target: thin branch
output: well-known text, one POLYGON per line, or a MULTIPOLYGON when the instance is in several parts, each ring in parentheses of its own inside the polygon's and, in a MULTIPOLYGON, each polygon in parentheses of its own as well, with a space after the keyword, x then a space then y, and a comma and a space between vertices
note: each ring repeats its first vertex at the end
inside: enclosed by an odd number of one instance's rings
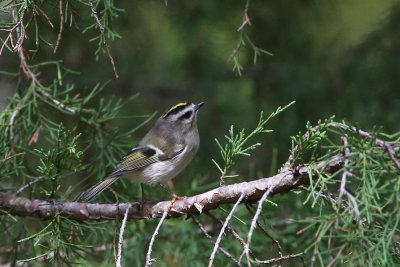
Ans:
POLYGON ((0 57, 2 54, 3 50, 7 43, 10 38, 11 40, 11 33, 9 33, 2 45, 0 49, 0 57))
MULTIPOLYGON (((246 244, 245 242, 239 235, 232 227, 227 226, 226 229, 235 239, 239 241, 240 244, 244 249, 246 244)), ((223 227, 224 222, 212 214, 208 211, 205 212, 205 214, 216 221, 218 221, 223 227)), ((254 254, 250 249, 249 252, 251 256, 254 260, 257 260, 254 254)))
POLYGON ((215 245, 210 257, 208 267, 210 267, 213 265, 213 261, 215 256, 218 249, 219 243, 221 242, 222 236, 223 235, 228 224, 234 212, 237 207, 241 202, 245 195, 246 194, 242 193, 237 201, 231 210, 229 214, 226 218, 225 222, 221 229, 218 237, 215 243, 215 245))
MULTIPOLYGON (((298 155, 299 154, 302 143, 302 142, 298 144, 292 149, 292 152, 289 157, 285 164, 285 169, 287 169, 291 167, 298 155)), ((310 129, 311 132, 316 132, 323 124, 321 125, 317 125, 310 129)), ((309 135, 310 132, 308 131, 301 137, 305 140, 308 139, 309 135)))
POLYGON ((79 27, 74 18, 75 15, 79 15, 78 14, 75 10, 74 11, 70 5, 68 7, 68 11, 70 15, 70 23, 69 25, 71 28, 73 23, 76 29, 79 29, 79 27))
POLYGON ((54 49, 53 53, 55 54, 59 46, 61 40, 63 29, 64 22, 63 5, 63 0, 59 0, 59 6, 60 24, 59 31, 56 43, 54 49))
POLYGON ((39 81, 36 76, 36 75, 30 68, 27 63, 26 57, 25 55, 23 46, 22 45, 18 47, 18 54, 20 58, 20 68, 23 72, 26 77, 32 82, 33 86, 38 86, 43 88, 44 87, 39 81))
MULTIPOLYGON (((395 154, 395 150, 391 144, 382 140, 378 138, 373 137, 370 133, 367 132, 352 126, 348 126, 343 124, 337 123, 329 123, 328 125, 324 124, 317 125, 311 128, 309 133, 308 131, 303 135, 303 139, 308 139, 310 131, 311 132, 315 132, 322 127, 326 127, 324 126, 340 129, 351 132, 356 133, 365 138, 373 139, 377 145, 387 150, 391 158, 400 170, 400 161, 396 158, 395 154)), ((285 165, 286 169, 290 167, 298 155, 302 144, 297 144, 293 149, 293 153, 289 157, 285 165)), ((397 146, 396 149, 400 149, 397 146)))
POLYGON ((17 51, 20 59, 20 68, 28 79, 31 80, 33 85, 39 85, 40 87, 44 87, 43 86, 37 79, 36 74, 33 73, 29 67, 27 63, 26 57, 24 51, 23 45, 23 41, 26 37, 25 27, 24 26, 23 21, 24 17, 27 7, 24 7, 22 11, 20 19, 19 19, 17 23, 17 17, 15 9, 15 4, 12 12, 13 18, 13 20, 15 24, 10 30, 10 41, 14 51, 17 51), (12 34, 15 30, 16 31, 17 39, 17 43, 13 44, 12 34))
POLYGON ((354 212, 356 216, 356 219, 361 226, 362 224, 362 220, 360 220, 360 213, 357 202, 353 195, 351 195, 346 189, 344 193, 346 195, 352 204, 353 206, 354 212))
MULTIPOLYGON (((215 245, 215 241, 213 239, 207 232, 204 227, 200 222, 195 216, 191 216, 191 217, 193 220, 198 226, 201 231, 211 243, 215 245)), ((236 265, 241 266, 242 266, 234 257, 225 250, 223 248, 219 247, 217 248, 226 256, 233 261, 236 265)))
POLYGON ((242 258, 243 254, 245 254, 247 259, 248 265, 249 267, 251 266, 250 261, 250 257, 249 250, 253 232, 256 226, 256 223, 261 212, 262 208, 262 206, 267 197, 271 194, 272 190, 276 187, 281 183, 282 179, 276 181, 275 184, 271 185, 268 189, 263 195, 259 201, 257 209, 254 216, 253 217, 247 238, 246 246, 241 256, 242 258))
POLYGON ((103 43, 105 47, 113 69, 116 79, 120 78, 119 77, 111 52, 110 48, 106 41, 104 30, 104 28, 101 23, 96 10, 94 6, 93 0, 89 0, 89 2, 91 9, 93 15, 98 26, 102 37, 103 43))
POLYGON ((344 148, 344 152, 345 156, 344 165, 341 182, 339 194, 339 199, 341 198, 344 193, 345 195, 346 187, 346 179, 348 174, 347 167, 348 169, 349 160, 348 155, 350 154, 350 150, 348 146, 348 141, 346 137, 342 136, 341 138, 343 143, 344 148))
POLYGON ((311 267, 314 267, 315 265, 315 264, 317 257, 318 251, 318 247, 317 242, 314 246, 313 255, 312 253, 311 260, 311 267))
POLYGON ((41 9, 40 9, 38 5, 35 5, 35 8, 41 13, 44 18, 45 16, 45 18, 51 27, 52 28, 54 28, 54 26, 47 14, 41 9))
MULTIPOLYGON (((117 259, 116 242, 117 230, 119 222, 119 218, 118 213, 120 212, 118 212, 116 217, 115 218, 115 224, 113 240, 113 249, 115 261, 117 264, 117 259)), ((118 209, 119 205, 119 199, 117 194, 111 187, 109 188, 108 188, 112 193, 114 196, 116 200, 116 205, 118 209)), ((125 216, 126 212, 125 212, 124 217, 125 219, 125 216)), ((130 210, 130 207, 129 208, 130 210)))
POLYGON ((14 196, 18 196, 22 191, 29 187, 38 182, 44 178, 46 177, 44 176, 40 176, 38 177, 34 180, 23 186, 14 193, 14 196))
POLYGON ((14 140, 14 133, 13 131, 14 125, 17 115, 21 108, 22 104, 26 101, 29 94, 27 92, 24 97, 18 102, 11 116, 9 123, 9 134, 11 142, 15 141, 14 140))
POLYGON ((311 258, 311 266, 314 266, 316 262, 318 251, 318 246, 320 241, 326 232, 331 227, 334 222, 332 221, 328 223, 327 223, 326 227, 321 231, 320 232, 317 237, 315 243, 312 257, 311 258))
POLYGON ((358 205, 354 197, 347 191, 346 186, 346 180, 347 176, 349 173, 348 169, 349 159, 348 157, 350 153, 350 149, 348 147, 348 142, 347 138, 343 136, 342 139, 344 147, 344 153, 345 157, 343 170, 340 188, 339 196, 339 200, 341 199, 342 195, 346 195, 352 203, 356 217, 356 219, 359 223, 361 226, 361 221, 359 220, 360 214, 359 210, 358 205))
POLYGON ((253 232, 256 226, 256 222, 260 213, 262 209, 262 205, 269 194, 270 193, 269 190, 265 192, 262 197, 259 201, 258 207, 254 216, 253 217, 250 228, 248 233, 246 245, 239 259, 240 261, 243 255, 246 255, 248 266, 251 266, 250 262, 250 258, 249 251, 251 241, 253 232))
POLYGON ((347 131, 351 131, 360 135, 365 138, 372 139, 374 140, 376 144, 382 147, 386 148, 391 158, 394 162, 396 165, 399 170, 400 168, 400 161, 396 158, 395 154, 395 150, 393 148, 390 143, 384 141, 378 138, 373 137, 370 133, 367 132, 357 128, 353 126, 349 126, 338 123, 331 123, 329 125, 335 128, 339 128, 347 131))
POLYGON ((161 226, 168 214, 168 212, 166 211, 164 211, 163 215, 156 228, 152 236, 149 246, 148 251, 146 255, 146 260, 145 267, 149 267, 153 265, 151 264, 156 261, 156 258, 151 258, 151 254, 153 245, 155 240, 155 238, 158 234, 158 232, 161 226))
MULTIPOLYGON (((247 25, 251 26, 251 22, 248 15, 249 1, 247 1, 247 2, 244 9, 243 21, 241 25, 237 30, 239 32, 243 30, 246 25, 247 25)), ((244 44, 242 41, 242 37, 241 39, 235 48, 232 52, 231 56, 228 58, 227 62, 229 63, 233 62, 232 61, 236 56, 244 44)))
POLYGON ((27 154, 25 153, 27 152, 22 152, 14 154, 10 156, 8 155, 10 150, 7 150, 5 154, 4 160, 3 161, 0 166, 0 168, 2 168, 8 160, 9 160, 13 158, 19 156, 27 154))
MULTIPOLYGON (((304 186, 300 186, 297 188, 310 193, 312 193, 311 192, 318 197, 320 197, 325 200, 329 202, 332 201, 333 203, 337 203, 337 201, 336 197, 331 194, 325 194, 321 191, 319 191, 320 188, 316 188, 317 190, 311 190, 308 188, 304 186)), ((346 201, 341 201, 341 207, 344 211, 348 206, 348 202, 346 201)))
MULTIPOLYGON (((17 22, 17 17, 15 9, 15 5, 12 12, 13 16, 13 20, 15 24, 10 30, 9 38, 12 46, 14 51, 17 51, 20 59, 20 68, 26 77, 31 81, 33 86, 38 86, 44 88, 37 78, 36 74, 32 71, 27 62, 23 46, 23 41, 26 37, 25 28, 23 22, 24 17, 27 7, 23 9, 19 20, 17 22), (15 30, 17 37, 17 41, 14 45, 13 41, 12 34, 15 30)), ((58 105, 72 113, 76 113, 71 108, 66 107, 61 103, 53 98, 52 102, 58 105)), ((44 95, 50 96, 48 93, 40 91, 44 95)), ((0 50, 0 54, 1 54, 3 47, 6 43, 6 41, 0 50)), ((36 90, 37 93, 40 90, 36 90)))
POLYGON ((263 261, 257 261, 257 264, 270 264, 278 262, 282 262, 280 261, 294 258, 299 257, 304 253, 298 253, 300 254, 290 255, 283 256, 276 258, 263 261))
POLYGON ((117 267, 121 267, 121 256, 122 252, 123 236, 127 220, 129 211, 131 207, 129 204, 125 212, 121 227, 119 236, 118 249, 118 254, 116 264, 117 267))
POLYGON ((400 169, 400 163, 399 159, 397 159, 395 155, 395 151, 391 145, 389 143, 385 142, 385 146, 391 158, 395 163, 398 169, 400 169))
POLYGON ((13 48, 14 51, 18 49, 18 47, 22 45, 22 41, 26 37, 20 33, 26 33, 23 31, 18 29, 25 27, 23 25, 23 20, 25 15, 26 9, 26 7, 23 9, 19 20, 17 19, 17 15, 15 9, 16 8, 14 3, 12 13, 14 25, 12 28, 8 29, 0 29, 0 31, 6 32, 10 32, 9 33, 0 50, 0 56, 2 53, 3 49, 6 45, 9 39, 12 48, 13 48), (14 36, 12 36, 14 32, 16 32, 17 38, 18 40, 16 44, 14 44, 13 37, 14 36))
POLYGON ((13 50, 15 51, 22 46, 23 39, 25 39, 25 29, 23 24, 23 20, 26 12, 27 7, 25 6, 23 9, 19 20, 17 20, 17 15, 15 11, 15 9, 16 7, 14 3, 14 8, 12 13, 13 17, 13 20, 15 24, 9 31, 11 35, 10 40, 12 47, 13 45, 13 50), (15 30, 17 37, 17 41, 15 45, 13 43, 12 34, 15 30))
MULTIPOLYGON (((275 243, 278 249, 279 256, 282 257, 283 257, 282 248, 278 240, 277 240, 269 234, 267 230, 263 227, 259 221, 257 219, 257 225, 263 233, 275 243)), ((254 212, 250 209, 250 205, 246 204, 246 207, 251 215, 254 216, 254 212)), ((278 265, 279 266, 281 267, 282 263, 280 261, 278 265)), ((250 252, 250 249, 249 250, 250 252)))
POLYGON ((248 10, 249 6, 248 2, 245 6, 243 19, 243 23, 241 25, 237 30, 238 31, 240 31, 247 25, 251 26, 252 25, 248 15, 248 10))
POLYGON ((228 58, 227 63, 231 63, 232 61, 238 53, 240 50, 242 46, 242 42, 240 41, 232 52, 231 56, 228 58))
POLYGON ((337 254, 336 255, 332 260, 327 266, 328 267, 332 267, 333 265, 340 256, 345 247, 345 245, 342 245, 339 250, 337 254))
POLYGON ((36 90, 37 93, 44 98, 58 106, 62 109, 63 109, 73 114, 75 114, 77 112, 76 110, 65 105, 58 100, 56 99, 51 95, 43 90, 36 90))

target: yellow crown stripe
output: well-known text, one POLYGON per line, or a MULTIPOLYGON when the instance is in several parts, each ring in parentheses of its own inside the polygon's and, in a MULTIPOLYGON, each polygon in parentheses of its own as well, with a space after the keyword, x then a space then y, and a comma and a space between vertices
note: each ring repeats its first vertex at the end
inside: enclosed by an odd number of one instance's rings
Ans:
POLYGON ((164 118, 171 112, 175 109, 181 106, 185 106, 189 103, 185 102, 180 102, 182 103, 179 103, 172 107, 165 113, 164 118))

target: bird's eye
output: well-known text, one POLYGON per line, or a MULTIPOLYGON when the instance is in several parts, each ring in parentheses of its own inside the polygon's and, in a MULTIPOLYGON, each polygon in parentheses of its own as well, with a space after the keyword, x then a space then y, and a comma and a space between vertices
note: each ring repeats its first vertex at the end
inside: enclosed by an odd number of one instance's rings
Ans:
POLYGON ((187 111, 187 112, 183 114, 180 118, 181 119, 189 119, 191 117, 192 113, 192 111, 187 111))

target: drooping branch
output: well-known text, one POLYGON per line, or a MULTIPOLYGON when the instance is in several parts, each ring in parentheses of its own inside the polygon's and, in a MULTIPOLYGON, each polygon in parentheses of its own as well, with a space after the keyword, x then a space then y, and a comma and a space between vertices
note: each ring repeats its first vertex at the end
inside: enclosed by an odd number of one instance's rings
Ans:
MULTIPOLYGON (((270 196, 291 191, 301 185, 307 185, 310 180, 307 167, 299 166, 293 169, 285 169, 283 172, 271 177, 259 179, 249 182, 238 183, 217 188, 201 194, 184 198, 176 201, 170 210, 170 201, 147 201, 144 203, 137 202, 133 203, 109 204, 96 204, 73 202, 51 202, 43 200, 33 200, 25 198, 15 197, 9 194, 4 193, 0 194, 0 209, 13 215, 39 217, 45 219, 53 218, 56 214, 60 214, 74 220, 114 220, 118 215, 121 219, 129 205, 131 205, 127 219, 161 218, 164 212, 168 213, 167 218, 198 214, 208 210, 214 209, 221 205, 235 203, 240 197, 243 192, 244 196, 242 202, 254 202, 259 200, 268 189, 270 196)), ((338 155, 323 161, 313 167, 321 172, 334 173, 343 166, 343 154, 338 155)))
POLYGON ((151 258, 152 249, 155 239, 155 238, 158 234, 158 232, 161 226, 166 218, 168 214, 167 210, 166 212, 165 210, 152 236, 149 246, 148 251, 146 255, 146 260, 145 267, 151 267, 153 262, 154 262, 158 259, 154 258, 151 258))
POLYGON ((234 212, 237 207, 241 202, 244 196, 244 194, 242 193, 231 210, 224 223, 221 229, 218 237, 217 240, 214 245, 214 248, 210 257, 209 263, 208 266, 211 267, 213 266, 213 262, 216 254, 223 235, 228 224, 234 212))
POLYGON ((123 221, 121 227, 121 228, 119 236, 118 249, 118 254, 116 262, 116 266, 119 267, 121 267, 121 256, 122 252, 123 236, 126 224, 127 218, 129 211, 130 207, 129 204, 125 212, 123 221))
POLYGON ((93 0, 89 0, 89 4, 91 8, 92 14, 97 24, 100 31, 101 36, 109 58, 116 78, 117 80, 119 77, 114 60, 112 56, 110 48, 107 42, 106 43, 105 30, 98 16, 93 0))

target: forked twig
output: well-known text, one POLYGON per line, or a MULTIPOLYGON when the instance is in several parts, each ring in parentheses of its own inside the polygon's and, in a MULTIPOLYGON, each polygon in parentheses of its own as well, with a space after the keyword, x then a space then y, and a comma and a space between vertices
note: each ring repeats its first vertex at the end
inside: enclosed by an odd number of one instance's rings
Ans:
MULTIPOLYGON (((198 226, 201 231, 207 238, 211 243, 215 245, 215 241, 213 239, 207 232, 204 227, 200 222, 195 216, 191 216, 191 217, 193 220, 198 226)), ((227 252, 227 251, 220 247, 217 248, 225 255, 233 261, 233 262, 237 264, 235 265, 242 266, 239 261, 235 259, 232 255, 227 252)))
MULTIPOLYGON (((239 235, 232 227, 227 226, 226 229, 240 244, 244 249, 246 244, 245 241, 239 235)), ((225 222, 218 218, 208 211, 207 211, 203 213, 205 213, 205 214, 211 218, 217 221, 223 226, 224 223, 225 222)), ((250 256, 255 260, 257 260, 254 254, 251 250, 249 250, 250 256)))
POLYGON ((251 26, 251 22, 249 18, 248 13, 249 4, 247 3, 244 10, 243 22, 239 28, 238 27, 237 31, 240 31, 247 25, 251 26))
POLYGON ((152 263, 157 260, 152 258, 151 259, 151 254, 153 245, 155 240, 155 238, 158 234, 158 232, 161 226, 168 214, 168 211, 164 211, 164 212, 153 234, 149 245, 148 251, 146 255, 146 260, 145 267, 149 267, 152 266, 152 263))
MULTIPOLYGON (((269 234, 267 230, 262 226, 260 222, 259 223, 257 219, 257 225, 263 233, 275 243, 278 249, 279 256, 282 257, 283 257, 282 247, 281 246, 279 242, 279 241, 269 234)), ((250 209, 250 205, 246 204, 246 207, 251 215, 254 216, 254 212, 250 209)), ((280 261, 278 266, 281 266, 281 261, 280 261)), ((250 249, 249 250, 250 252, 250 249)))

